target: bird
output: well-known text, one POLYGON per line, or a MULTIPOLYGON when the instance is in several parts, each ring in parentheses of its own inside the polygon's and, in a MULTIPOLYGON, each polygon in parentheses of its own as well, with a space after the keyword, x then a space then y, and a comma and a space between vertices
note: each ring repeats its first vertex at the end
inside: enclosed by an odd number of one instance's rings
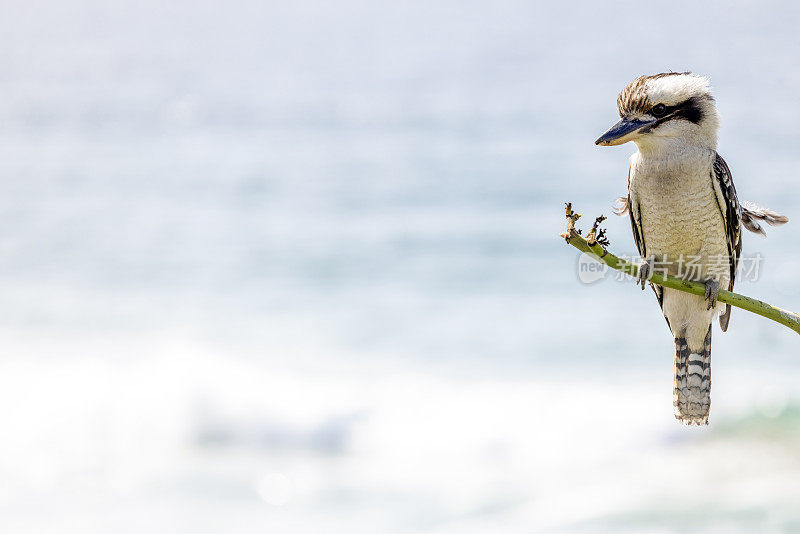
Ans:
POLYGON ((752 203, 739 202, 728 163, 716 152, 720 118, 708 78, 688 72, 666 72, 636 78, 623 89, 616 99, 620 120, 594 142, 599 146, 614 146, 633 141, 638 150, 631 156, 628 175, 628 193, 618 199, 617 215, 628 215, 641 262, 636 282, 644 288, 656 266, 664 273, 703 283, 706 289, 704 297, 651 284, 675 343, 673 398, 674 413, 677 420, 686 425, 707 425, 710 411, 712 321, 717 314, 722 332, 728 329, 732 307, 716 303, 720 287, 732 291, 742 247, 742 227, 765 236, 762 222, 775 226, 789 222, 786 216, 752 203), (688 257, 693 263, 693 269, 685 269, 688 257))

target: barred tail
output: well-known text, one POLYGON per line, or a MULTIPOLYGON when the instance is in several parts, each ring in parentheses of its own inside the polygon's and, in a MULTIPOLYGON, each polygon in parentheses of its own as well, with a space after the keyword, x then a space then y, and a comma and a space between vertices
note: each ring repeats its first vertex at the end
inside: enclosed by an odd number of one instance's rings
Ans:
POLYGON ((701 353, 697 353, 690 350, 685 337, 675 337, 675 343, 676 347, 673 403, 675 408, 675 417, 684 424, 693 425, 707 425, 710 407, 711 369, 711 328, 710 324, 701 353))

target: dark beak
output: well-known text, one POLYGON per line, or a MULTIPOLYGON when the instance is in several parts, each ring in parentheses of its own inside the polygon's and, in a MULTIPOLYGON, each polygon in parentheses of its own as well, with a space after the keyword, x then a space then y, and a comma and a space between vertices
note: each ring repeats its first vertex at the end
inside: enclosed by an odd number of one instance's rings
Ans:
POLYGON ((655 122, 654 120, 628 119, 623 118, 613 126, 594 142, 596 145, 611 146, 625 143, 633 139, 633 134, 639 130, 655 122))

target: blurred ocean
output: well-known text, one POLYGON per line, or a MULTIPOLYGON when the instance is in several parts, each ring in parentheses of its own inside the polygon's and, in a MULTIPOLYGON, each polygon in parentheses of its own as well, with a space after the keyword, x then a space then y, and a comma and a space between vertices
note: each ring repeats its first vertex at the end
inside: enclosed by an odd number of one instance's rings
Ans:
MULTIPOLYGON (((419 1, 52 1, 32 2, 0 2, 0 450, 0 531, 13 533, 266 532, 287 533, 760 532, 800 530, 800 344, 790 330, 736 309, 728 334, 714 328, 712 425, 703 429, 681 427, 672 419, 672 341, 652 294, 611 278, 590 286, 579 283, 576 252, 562 243, 564 200, 586 215, 610 214, 613 198, 625 192, 629 147, 599 149, 592 141, 616 120, 615 95, 638 74, 690 69, 711 77, 723 119, 720 152, 731 165, 740 197, 783 211, 794 221, 764 238, 746 234, 744 251, 765 256, 759 278, 736 289, 789 309, 800 310, 799 254, 795 245, 800 137, 800 8, 793 2, 643 3, 419 1)), ((634 253, 629 222, 614 216, 607 224, 614 251, 634 253)))

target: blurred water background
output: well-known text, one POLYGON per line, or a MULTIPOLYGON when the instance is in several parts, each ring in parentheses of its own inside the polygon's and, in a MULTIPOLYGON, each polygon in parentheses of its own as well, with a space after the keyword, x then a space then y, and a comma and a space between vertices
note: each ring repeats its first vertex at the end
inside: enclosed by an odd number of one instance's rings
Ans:
MULTIPOLYGON (((735 309, 728 334, 715 329, 712 425, 703 429, 679 427, 671 413, 673 343, 653 297, 613 278, 587 286, 578 281, 576 252, 562 243, 564 201, 571 200, 586 217, 605 213, 626 187, 627 158, 634 147, 598 148, 592 141, 616 120, 615 95, 638 74, 690 69, 711 77, 723 119, 720 149, 733 171, 740 197, 776 208, 795 220, 766 239, 745 235, 745 252, 765 256, 759 278, 737 289, 790 309, 800 310, 799 254, 794 246, 800 137, 799 7, 793 2, 640 3, 477 1, 73 1, 9 2, 0 3, 0 496, 2 532, 175 532, 388 533, 778 531, 800 529, 800 355, 796 333, 735 309)), ((614 217, 607 223, 614 251, 634 253, 628 220, 614 217)))

